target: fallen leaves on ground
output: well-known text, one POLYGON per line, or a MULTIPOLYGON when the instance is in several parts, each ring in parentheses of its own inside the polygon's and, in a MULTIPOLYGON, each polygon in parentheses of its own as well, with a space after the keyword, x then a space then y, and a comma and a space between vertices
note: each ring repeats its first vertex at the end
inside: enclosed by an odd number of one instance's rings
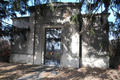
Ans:
MULTIPOLYGON (((120 80, 120 73, 119 71, 115 69, 111 69, 97 68, 87 68, 84 67, 80 68, 79 72, 78 69, 72 68, 65 68, 58 70, 56 70, 58 74, 54 75, 56 76, 51 77, 50 78, 48 74, 44 74, 46 75, 44 79, 42 80, 120 80)), ((41 66, 39 65, 31 65, 27 64, 13 63, 4 63, 0 62, 0 80, 13 80, 26 75, 28 74, 32 74, 36 72, 35 71, 31 69, 36 69, 34 68, 41 66)), ((50 76, 52 76, 51 74, 50 76)))
POLYGON ((22 76, 29 74, 36 73, 32 71, 30 71, 30 70, 38 65, 21 64, 19 63, 4 63, 0 62, 0 80, 13 80, 22 76))
POLYGON ((120 80, 120 72, 119 71, 115 69, 111 69, 99 68, 87 68, 83 67, 85 68, 80 68, 80 71, 77 70, 79 69, 71 68, 73 69, 69 68, 64 68, 53 78, 46 77, 45 80, 120 80))

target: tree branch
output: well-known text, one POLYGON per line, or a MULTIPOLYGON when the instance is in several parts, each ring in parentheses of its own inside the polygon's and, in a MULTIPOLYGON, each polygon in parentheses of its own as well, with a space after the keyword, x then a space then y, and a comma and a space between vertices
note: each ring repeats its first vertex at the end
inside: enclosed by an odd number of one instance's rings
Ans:
POLYGON ((117 12, 112 9, 112 6, 110 6, 110 8, 112 11, 114 16, 115 16, 114 12, 117 13, 117 12))
POLYGON ((17 20, 26 25, 29 26, 29 25, 21 21, 22 20, 15 19, 13 15, 11 15, 0 3, 0 7, 4 9, 4 11, 8 13, 14 20, 17 20))
POLYGON ((56 8, 54 12, 53 11, 53 15, 54 15, 61 1, 61 0, 59 2, 59 3, 56 8))
MULTIPOLYGON (((79 34, 80 36, 88 26, 90 22, 89 20, 89 23, 83 28, 82 29, 79 34)), ((103 1, 102 1, 97 10, 91 15, 90 20, 91 20, 93 16, 100 7, 102 5, 103 1)), ((93 13, 93 10, 92 11, 93 13)))

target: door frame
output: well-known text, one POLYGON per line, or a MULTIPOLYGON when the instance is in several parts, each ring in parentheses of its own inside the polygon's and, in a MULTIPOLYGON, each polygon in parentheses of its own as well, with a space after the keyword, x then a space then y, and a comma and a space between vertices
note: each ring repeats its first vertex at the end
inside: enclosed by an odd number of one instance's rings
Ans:
MULTIPOLYGON (((43 25, 43 30, 42 34, 43 32, 42 39, 42 46, 43 44, 42 51, 42 64, 45 65, 45 55, 44 57, 45 53, 45 46, 46 48, 45 43, 45 39, 46 35, 45 37, 46 34, 45 29, 49 28, 48 29, 52 28, 50 29, 55 28, 61 28, 61 38, 62 38, 63 26, 64 25, 43 25)), ((62 54, 60 57, 60 66, 61 64, 61 58, 62 54)), ((62 52, 62 45, 61 48, 60 55, 62 52)), ((62 44, 62 39, 61 40, 61 46, 62 44)))

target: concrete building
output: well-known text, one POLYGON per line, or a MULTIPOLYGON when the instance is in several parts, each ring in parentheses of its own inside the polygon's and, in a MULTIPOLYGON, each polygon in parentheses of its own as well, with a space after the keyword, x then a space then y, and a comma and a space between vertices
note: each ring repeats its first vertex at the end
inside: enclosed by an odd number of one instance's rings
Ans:
MULTIPOLYGON (((55 11, 52 12, 49 8, 47 8, 45 13, 43 14, 46 15, 41 17, 41 13, 37 12, 35 15, 35 11, 31 12, 29 17, 24 17, 14 18, 13 21, 13 25, 15 25, 15 27, 14 31, 18 31, 23 30, 24 34, 20 33, 19 34, 14 34, 13 39, 12 37, 13 41, 11 43, 11 49, 12 53, 10 58, 10 62, 16 62, 32 64, 41 65, 52 65, 66 67, 71 67, 78 68, 82 66, 87 67, 92 67, 109 68, 109 58, 107 53, 108 45, 107 46, 108 39, 108 35, 107 31, 103 29, 105 26, 108 20, 107 19, 109 15, 105 13, 101 14, 95 14, 95 22, 91 21, 89 25, 87 24, 89 23, 86 18, 81 18, 83 19, 82 26, 82 30, 86 25, 94 27, 93 28, 94 32, 90 34, 90 30, 92 32, 89 28, 86 28, 82 35, 79 35, 80 29, 80 25, 76 24, 74 24, 71 20, 71 16, 76 14, 80 12, 77 8, 77 3, 57 3, 53 6, 55 7, 55 11), (54 57, 54 62, 51 57, 52 57, 51 52, 54 52, 54 57), (55 54, 59 54, 58 58, 55 59, 55 54), (54 45, 51 40, 55 40, 54 45), (56 37, 57 33, 60 36, 56 37), (24 31, 28 29, 30 30, 28 31, 24 31), (102 18, 102 22, 101 24, 101 20, 102 18), (92 36, 89 35, 93 34, 92 35, 92 36), (21 30, 16 30, 19 29, 21 30), (54 50, 51 49, 53 48, 54 50)), ((33 8, 35 7, 30 7, 33 8)))

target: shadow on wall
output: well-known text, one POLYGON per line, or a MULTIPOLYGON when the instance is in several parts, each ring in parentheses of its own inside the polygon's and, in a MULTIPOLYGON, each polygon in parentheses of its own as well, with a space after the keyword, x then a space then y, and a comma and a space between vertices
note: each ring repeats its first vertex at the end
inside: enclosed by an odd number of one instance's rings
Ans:
POLYGON ((11 46, 12 44, 11 48, 13 52, 16 52, 21 51, 19 52, 24 51, 26 54, 27 52, 27 48, 26 50, 27 46, 27 42, 29 39, 30 29, 29 28, 27 29, 21 28, 13 27, 13 35, 11 43, 11 46))
MULTIPOLYGON (((100 17, 98 16, 100 15, 96 16, 96 21, 94 22, 90 22, 93 24, 89 25, 94 29, 94 33, 91 37, 91 30, 87 29, 82 33, 82 59, 83 59, 81 63, 82 64, 83 64, 88 67, 109 67, 109 61, 107 57, 109 55, 107 54, 108 48, 108 35, 107 30, 104 30, 105 27, 109 27, 104 25, 107 23, 107 16, 105 19, 103 18, 104 23, 101 24, 100 21, 100 17)), ((68 26, 64 26, 63 31, 62 39, 63 39, 62 43, 63 51, 62 62, 63 60, 62 64, 66 67, 71 67, 75 66, 73 67, 79 66, 79 45, 78 47, 79 43, 78 44, 76 40, 75 40, 75 36, 73 40, 72 37, 72 36, 77 34, 79 29, 80 28, 76 26, 76 27, 68 22, 67 25, 68 26), (76 51, 77 52, 73 52, 74 48, 76 51), (73 41, 76 41, 76 43, 74 42, 73 41), (74 44, 74 45, 71 44, 75 43, 74 44)))
POLYGON ((82 47, 83 51, 83 54, 82 52, 83 56, 85 56, 83 55, 90 57, 96 57, 96 58, 108 56, 107 52, 108 50, 108 42, 109 44, 108 39, 108 35, 107 31, 102 28, 107 27, 109 27, 104 25, 108 22, 104 20, 105 22, 102 24, 100 24, 100 18, 98 16, 98 19, 94 22, 91 23, 93 24, 89 26, 93 26, 92 27, 94 31, 94 33, 91 32, 93 31, 89 31, 92 29, 87 29, 83 32, 82 37, 82 43, 83 49, 82 47), (98 21, 99 23, 97 23, 98 21))
POLYGON ((68 22, 65 24, 64 24, 62 36, 62 45, 61 43, 62 47, 62 52, 63 52, 62 56, 61 60, 62 58, 61 62, 63 62, 61 64, 65 67, 73 67, 78 68, 79 66, 79 37, 78 33, 79 27, 72 24, 68 22))
POLYGON ((108 50, 108 42, 109 44, 108 40, 109 42, 108 38, 108 34, 107 30, 104 30, 105 27, 107 27, 109 26, 106 26, 107 20, 107 16, 104 20, 103 18, 104 23, 103 21, 102 25, 100 21, 101 17, 97 17, 100 15, 96 16, 96 21, 94 22, 90 22, 93 24, 89 26, 92 26, 92 28, 89 28, 84 31, 82 35, 82 56, 84 65, 88 67, 104 67, 108 68, 109 66, 108 50))
MULTIPOLYGON (((42 40, 41 36, 44 36, 40 34, 42 34, 42 30, 41 28, 44 24, 53 25, 57 25, 62 24, 66 22, 69 22, 71 13, 72 13, 72 9, 70 10, 66 8, 68 7, 64 6, 64 8, 61 8, 56 11, 54 15, 53 15, 51 11, 48 10, 48 11, 45 16, 43 16, 42 20, 38 15, 40 14, 37 14, 36 28, 35 43, 35 55, 40 56, 36 54, 41 53, 42 53, 42 48, 40 48, 44 46, 41 46, 42 42, 40 41, 42 40)), ((15 33, 14 37, 14 41, 12 43, 12 52, 15 54, 19 54, 19 58, 21 57, 20 55, 29 55, 27 54, 32 55, 33 53, 33 48, 34 36, 33 38, 34 34, 34 29, 35 19, 34 21, 35 15, 31 13, 30 20, 30 25, 31 29, 30 34, 28 33, 23 34, 23 36, 20 32, 20 35, 16 35, 15 33), (26 34, 27 39, 25 42, 24 37, 26 34)), ((70 44, 70 40, 69 42, 65 43, 66 44, 70 44)), ((35 60, 39 61, 40 60, 35 58, 35 60)), ((75 9, 74 12, 75 13, 76 13, 75 9)), ((68 34, 68 35, 72 35, 70 34, 72 33, 68 34)), ((70 51, 70 50, 71 49, 67 50, 70 51)), ((22 57, 21 60, 23 60, 22 57)), ((40 58, 42 58, 41 56, 40 58)), ((67 48, 67 45, 66 46, 67 48)))
POLYGON ((23 28, 13 27, 13 35, 11 43, 11 53, 12 51, 10 61, 13 62, 29 63, 32 63, 32 59, 33 57, 32 58, 33 50, 33 39, 34 41, 33 37, 33 33, 30 31, 32 31, 29 26, 29 28, 23 28))
MULTIPOLYGON (((52 12, 50 12, 46 13, 46 16, 41 19, 37 16, 37 22, 35 39, 35 55, 37 55, 40 51, 41 53, 40 47, 44 47, 42 46, 41 46, 40 42, 42 39, 39 34, 42 34, 42 31, 40 27, 44 24, 53 25, 58 24, 62 24, 64 25, 62 35, 62 52, 63 52, 61 60, 62 64, 66 67, 79 67, 79 37, 78 33, 79 31, 79 27, 74 25, 70 22, 70 18, 71 14, 77 13, 77 9, 74 13, 72 13, 73 9, 67 10, 67 8, 63 8, 65 9, 61 9, 55 12, 57 12, 59 11, 61 13, 53 15, 52 12), (41 31, 41 32, 39 31, 40 29, 41 31)), ((107 56, 106 52, 108 48, 106 45, 108 41, 108 34, 102 30, 103 26, 97 22, 101 22, 100 21, 99 17, 93 25, 92 23, 92 25, 94 29, 95 34, 90 38, 90 33, 88 31, 84 31, 82 35, 82 58, 97 58, 105 57, 107 56)), ((24 35, 29 34, 26 37, 28 38, 27 41, 22 40, 25 38, 20 34, 19 36, 17 35, 14 36, 15 40, 16 41, 12 42, 12 47, 13 51, 14 51, 19 54, 31 54, 32 56, 33 52, 34 32, 34 29, 31 29, 30 35, 29 33, 27 33, 24 35)), ((34 19, 33 19, 31 23, 34 24, 35 24, 34 19)), ((104 20, 103 20, 105 25, 106 21, 104 20)), ((34 58, 38 61, 40 60, 38 59, 34 58)), ((93 60, 97 61, 95 59, 93 60)), ((103 62, 105 62, 104 60, 103 62)), ((92 62, 91 63, 92 65, 92 62)))
POLYGON ((67 67, 77 66, 78 64, 75 63, 77 62, 79 63, 78 59, 79 55, 79 37, 78 33, 79 27, 77 26, 75 27, 72 23, 71 25, 70 16, 73 14, 78 13, 77 12, 77 10, 73 8, 74 9, 74 13, 73 12, 73 10, 71 9, 67 9, 66 6, 65 7, 58 9, 57 10, 53 15, 52 13, 49 9, 48 12, 47 11, 46 16, 42 18, 42 20, 43 18, 42 23, 40 19, 39 23, 40 21, 42 24, 53 25, 63 25, 62 38, 61 36, 62 42, 61 41, 62 51, 62 55, 61 62, 67 67), (74 37, 75 39, 75 40, 73 39, 74 37), (71 59, 71 60, 69 59, 70 57, 71 59), (77 61, 76 59, 77 57, 77 61), (78 48, 75 48, 76 47, 78 48))

